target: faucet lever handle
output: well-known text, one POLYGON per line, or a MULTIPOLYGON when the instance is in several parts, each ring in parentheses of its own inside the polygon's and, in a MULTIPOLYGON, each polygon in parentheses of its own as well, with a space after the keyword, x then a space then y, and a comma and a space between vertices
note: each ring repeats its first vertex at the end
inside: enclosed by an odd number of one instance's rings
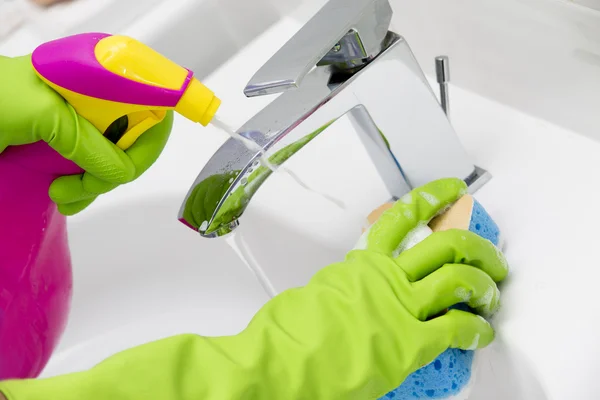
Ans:
POLYGON ((354 68, 373 58, 383 50, 392 15, 392 10, 388 0, 330 0, 278 51, 258 70, 245 87, 244 92, 247 97, 253 97, 284 92, 289 89, 298 87, 305 76, 315 65, 326 65, 335 64, 342 68, 354 68))

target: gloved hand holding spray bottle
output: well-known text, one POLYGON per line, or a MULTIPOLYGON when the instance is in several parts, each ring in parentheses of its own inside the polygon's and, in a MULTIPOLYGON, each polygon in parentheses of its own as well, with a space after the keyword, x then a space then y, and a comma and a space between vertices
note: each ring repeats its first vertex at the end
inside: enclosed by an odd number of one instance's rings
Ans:
POLYGON ((65 217, 81 211, 99 195, 137 178, 158 158, 169 137, 174 110, 192 121, 207 125, 220 105, 220 100, 194 77, 192 72, 172 62, 138 41, 123 36, 89 33, 64 38, 41 45, 29 56, 14 58, 0 57, 0 220, 0 244, 3 248, 0 269, 0 379, 35 377, 42 371, 63 332, 67 319, 72 287, 72 278, 65 217))

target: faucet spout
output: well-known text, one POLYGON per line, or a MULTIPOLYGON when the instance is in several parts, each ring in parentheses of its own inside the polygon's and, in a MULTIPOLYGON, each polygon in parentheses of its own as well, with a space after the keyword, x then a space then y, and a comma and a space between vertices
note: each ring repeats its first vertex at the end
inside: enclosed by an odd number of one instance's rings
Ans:
MULTIPOLYGON (((397 34, 386 30, 392 11, 387 0, 331 0, 312 20, 299 33, 284 46, 313 46, 313 53, 301 49, 300 54, 314 54, 304 61, 291 59, 301 67, 286 66, 284 58, 277 55, 265 65, 278 65, 261 70, 252 79, 246 89, 248 95, 257 95, 284 91, 281 95, 236 131, 257 144, 257 150, 248 149, 239 141, 230 138, 211 158, 190 189, 182 205, 179 219, 205 237, 218 237, 231 232, 238 224, 240 218, 254 194, 273 171, 259 163, 262 155, 269 155, 269 162, 276 166, 281 165, 341 117, 348 116, 389 191, 391 198, 399 198, 412 188, 443 177, 457 177, 473 184, 481 174, 468 157, 406 41, 397 34), (363 32, 357 37, 377 39, 382 22, 385 29, 380 51, 360 60, 363 64, 350 68, 355 53, 339 58, 332 57, 331 51, 323 51, 327 47, 351 48, 352 38, 347 38, 350 32, 363 32), (324 24, 330 36, 325 45, 314 47, 313 43, 320 36, 311 37, 324 24), (338 22, 339 12, 345 17, 355 20, 338 22), (307 62, 313 63, 313 68, 304 68, 307 62), (338 27, 331 31, 329 24, 338 27), (370 25, 372 34, 366 34, 370 25)), ((292 53, 288 48, 283 54, 292 53)))

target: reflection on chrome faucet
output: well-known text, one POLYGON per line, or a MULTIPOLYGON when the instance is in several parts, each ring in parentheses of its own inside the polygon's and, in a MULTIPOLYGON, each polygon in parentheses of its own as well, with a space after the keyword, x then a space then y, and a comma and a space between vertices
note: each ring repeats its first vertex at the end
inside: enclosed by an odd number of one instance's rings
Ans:
POLYGON ((244 89, 249 97, 283 92, 280 96, 243 125, 237 132, 254 141, 263 151, 250 150, 234 139, 227 141, 208 162, 190 189, 180 211, 179 219, 205 237, 222 236, 232 231, 253 195, 270 174, 263 166, 251 172, 262 153, 269 154, 281 164, 321 132, 326 131, 330 123, 345 115, 349 117, 392 198, 398 198, 414 187, 442 177, 457 177, 466 180, 474 192, 489 176, 473 164, 464 150, 421 69, 405 40, 397 34, 388 30, 393 13, 388 0, 331 0, 258 71, 244 89), (200 194, 209 195, 208 200, 200 201, 200 194))
MULTIPOLYGON (((257 158, 243 174, 241 170, 230 171, 220 174, 212 175, 195 186, 187 198, 182 211, 183 221, 194 229, 202 231, 204 236, 220 236, 219 229, 232 230, 237 224, 239 218, 243 213, 251 198, 262 184, 273 172, 271 168, 260 164, 257 158), (213 216, 215 208, 218 212, 213 216), (224 199, 223 204, 218 203, 224 199), (235 186, 231 184, 238 182, 235 186)), ((332 121, 316 131, 285 147, 268 158, 268 163, 277 168, 316 137, 332 123, 332 121)))

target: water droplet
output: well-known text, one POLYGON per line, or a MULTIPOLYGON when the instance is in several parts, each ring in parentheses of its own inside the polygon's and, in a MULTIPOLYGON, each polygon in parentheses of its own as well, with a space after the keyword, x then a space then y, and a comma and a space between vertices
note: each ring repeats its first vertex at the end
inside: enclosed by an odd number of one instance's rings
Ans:
POLYGON ((242 178, 241 181, 241 185, 245 186, 248 182, 247 178, 242 178))

